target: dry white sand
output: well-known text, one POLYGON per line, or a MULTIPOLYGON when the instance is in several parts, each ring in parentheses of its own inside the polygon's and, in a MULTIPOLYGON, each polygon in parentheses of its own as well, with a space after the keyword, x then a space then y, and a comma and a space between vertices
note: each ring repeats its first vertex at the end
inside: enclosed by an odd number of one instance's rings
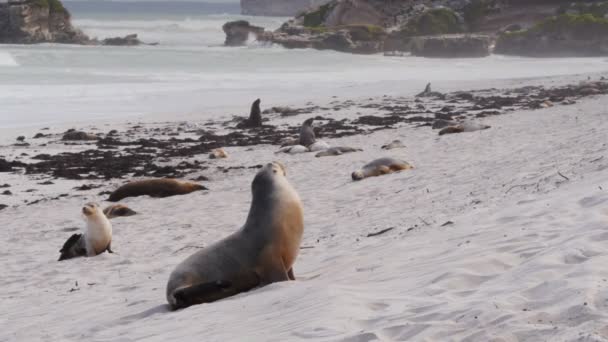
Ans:
MULTIPOLYGON (((13 206, 0 212, 0 258, 2 262, 0 297, 0 341, 507 341, 608 341, 608 114, 607 97, 595 97, 573 105, 534 111, 521 111, 482 120, 491 130, 439 137, 428 128, 405 128, 328 141, 331 145, 361 147, 366 151, 337 157, 315 158, 313 154, 275 155, 276 146, 259 146, 251 150, 229 147, 230 158, 216 163, 227 166, 249 166, 279 159, 288 166, 288 177, 301 196, 305 207, 304 247, 294 267, 298 281, 275 284, 214 303, 169 313, 166 306, 165 286, 171 270, 188 255, 236 230, 244 223, 251 199, 250 184, 257 169, 247 169, 211 174, 210 191, 163 199, 133 198, 122 201, 141 214, 114 220, 113 254, 56 262, 59 248, 71 233, 62 229, 83 226, 79 211, 82 205, 96 196, 80 195, 30 206, 13 206), (415 166, 414 170, 352 183, 349 173, 381 155, 402 158, 415 166), (409 148, 382 152, 379 146, 400 138, 409 148), (367 234, 394 227, 391 231, 371 238, 367 234)), ((23 182, 17 188, 33 187, 24 177, 3 174, 1 183, 23 182)), ((74 183, 57 181, 57 193, 69 191, 74 183)))

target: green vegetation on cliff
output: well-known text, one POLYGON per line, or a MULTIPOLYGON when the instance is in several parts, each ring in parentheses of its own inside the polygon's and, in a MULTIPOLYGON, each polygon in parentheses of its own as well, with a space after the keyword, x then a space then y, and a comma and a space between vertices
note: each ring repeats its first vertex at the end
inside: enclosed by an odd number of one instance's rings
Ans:
POLYGON ((60 0, 34 0, 33 4, 43 8, 49 8, 51 13, 63 13, 68 14, 67 10, 63 5, 60 0))
POLYGON ((438 9, 432 9, 425 12, 419 16, 409 21, 401 31, 403 36, 411 36, 434 35, 458 33, 462 32, 463 28, 457 14, 452 10, 445 8, 440 8, 438 9))
POLYGON ((313 11, 303 13, 301 16, 303 16, 303 25, 306 27, 320 27, 324 26, 325 20, 331 11, 335 7, 335 3, 330 3, 323 5, 313 11))
POLYGON ((608 13, 608 2, 600 2, 590 3, 578 2, 561 6, 558 10, 558 14, 568 14, 566 13, 583 15, 584 14, 590 14, 598 18, 604 18, 608 13))
POLYGON ((486 15, 490 13, 492 5, 491 0, 473 0, 464 7, 463 12, 464 19, 469 31, 476 31, 486 15))
POLYGON ((591 14, 584 14, 580 15, 570 14, 564 14, 562 15, 553 17, 537 23, 532 29, 506 33, 501 36, 500 39, 506 39, 523 38, 531 36, 547 36, 560 39, 589 40, 599 39, 608 37, 608 19, 597 17, 591 14))

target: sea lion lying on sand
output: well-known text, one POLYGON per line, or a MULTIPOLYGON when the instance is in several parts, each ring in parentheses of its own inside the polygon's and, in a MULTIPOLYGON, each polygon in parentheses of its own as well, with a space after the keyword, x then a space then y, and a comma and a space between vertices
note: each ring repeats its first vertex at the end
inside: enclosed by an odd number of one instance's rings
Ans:
POLYGON ((370 177, 378 176, 395 172, 403 170, 414 169, 411 165, 404 161, 392 158, 381 158, 373 161, 367 164, 360 170, 356 171, 352 173, 352 179, 355 181, 361 180, 365 178, 370 177))
POLYGON ((172 179, 150 179, 148 180, 134 181, 121 186, 110 195, 108 201, 113 202, 119 201, 125 198, 142 196, 146 195, 159 198, 188 194, 195 191, 203 190, 207 190, 207 188, 199 184, 191 182, 172 179))
POLYGON ((471 132, 482 130, 485 130, 491 128, 491 126, 485 125, 469 122, 465 122, 453 126, 449 126, 439 131, 439 135, 452 134, 456 133, 471 132))
POLYGON ((120 204, 114 204, 116 205, 111 205, 107 207, 103 210, 104 215, 109 219, 115 218, 118 217, 125 217, 132 216, 137 214, 137 212, 136 212, 124 205, 120 204))
POLYGON ((390 143, 382 146, 381 149, 388 150, 399 148, 403 148, 407 147, 403 144, 403 142, 399 140, 394 140, 390 143))
POLYGON ((102 253, 107 250, 109 253, 113 253, 111 248, 112 232, 112 225, 101 209, 99 205, 95 203, 87 203, 82 210, 85 217, 86 225, 86 229, 84 234, 73 234, 64 244, 60 251, 59 261, 65 260, 77 257, 86 256, 91 257, 102 253))
POLYGON ((261 286, 280 281, 295 280, 293 269, 293 265, 298 254, 304 226, 302 205, 298 195, 287 180, 284 166, 277 162, 265 165, 256 175, 252 183, 252 192, 253 198, 247 219, 243 227, 228 237, 195 253, 177 266, 170 276, 166 291, 166 297, 172 309, 177 309, 218 300, 261 286))
POLYGON ((362 149, 347 147, 333 147, 316 154, 315 157, 336 156, 341 155, 346 153, 350 153, 359 151, 363 151, 362 149))

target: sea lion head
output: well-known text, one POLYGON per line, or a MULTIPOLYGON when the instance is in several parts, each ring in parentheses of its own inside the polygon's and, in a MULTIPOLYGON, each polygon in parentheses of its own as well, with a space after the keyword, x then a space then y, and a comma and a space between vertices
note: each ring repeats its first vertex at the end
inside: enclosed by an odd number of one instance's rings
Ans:
POLYGON ((83 215, 87 218, 98 215, 98 214, 102 214, 100 207, 97 203, 87 203, 82 209, 83 215))
POLYGON ((303 125, 306 126, 312 126, 312 124, 314 120, 314 118, 309 118, 311 119, 306 119, 308 120, 304 121, 303 125))
POLYGON ((112 218, 119 217, 125 217, 132 216, 137 214, 138 213, 128 207, 121 204, 116 204, 118 205, 113 205, 106 208, 103 211, 106 217, 110 219, 112 218))
POLYGON ((359 170, 354 172, 353 172, 351 176, 354 181, 362 180, 364 177, 363 171, 359 170))

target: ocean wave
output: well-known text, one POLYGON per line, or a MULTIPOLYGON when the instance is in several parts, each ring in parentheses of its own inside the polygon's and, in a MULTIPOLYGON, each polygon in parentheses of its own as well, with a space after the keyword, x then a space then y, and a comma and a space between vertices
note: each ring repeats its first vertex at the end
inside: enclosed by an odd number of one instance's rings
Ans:
POLYGON ((0 52, 0 67, 11 67, 20 66, 17 62, 9 52, 0 52))

